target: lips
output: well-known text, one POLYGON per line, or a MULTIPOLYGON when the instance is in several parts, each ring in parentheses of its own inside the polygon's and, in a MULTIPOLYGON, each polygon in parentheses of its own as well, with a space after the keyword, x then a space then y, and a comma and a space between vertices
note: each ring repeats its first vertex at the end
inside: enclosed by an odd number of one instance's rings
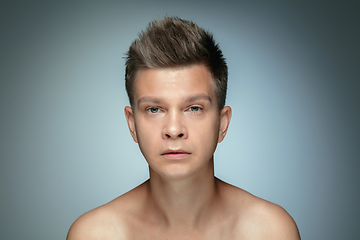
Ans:
POLYGON ((183 158, 189 155, 190 155, 190 153, 180 149, 181 150, 168 150, 166 151, 162 154, 160 155, 170 158, 175 158, 173 159, 183 158))

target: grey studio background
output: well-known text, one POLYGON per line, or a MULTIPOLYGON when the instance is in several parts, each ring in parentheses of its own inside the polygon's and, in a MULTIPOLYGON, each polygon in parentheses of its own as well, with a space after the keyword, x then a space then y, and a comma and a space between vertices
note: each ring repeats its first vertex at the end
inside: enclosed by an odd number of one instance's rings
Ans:
POLYGON ((359 203, 360 117, 360 64, 359 3, 348 1, 158 1, 107 1, 89 2, 23 1, 1 2, 1 26, 0 159, 1 196, 0 201, 0 239, 65 239, 68 229, 74 220, 83 213, 107 202, 133 188, 148 178, 147 165, 136 145, 130 137, 123 112, 124 106, 128 104, 124 86, 124 54, 141 29, 145 29, 150 20, 174 14, 193 21, 213 32, 227 59, 229 68, 229 86, 227 104, 233 107, 233 116, 228 135, 218 147, 215 158, 217 176, 256 195, 283 206, 295 219, 303 239, 329 240, 334 239, 360 239, 359 203))

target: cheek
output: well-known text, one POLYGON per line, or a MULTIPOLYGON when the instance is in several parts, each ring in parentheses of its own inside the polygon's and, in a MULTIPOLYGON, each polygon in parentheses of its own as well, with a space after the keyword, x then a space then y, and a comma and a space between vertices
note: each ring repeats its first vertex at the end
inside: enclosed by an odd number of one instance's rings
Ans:
POLYGON ((141 151, 144 155, 145 156, 153 149, 156 144, 156 136, 159 135, 158 131, 155 126, 151 125, 153 124, 145 123, 143 124, 138 122, 136 125, 136 131, 139 147, 141 151))
POLYGON ((199 125, 195 125, 192 130, 192 133, 198 137, 195 138, 199 138, 196 140, 199 141, 199 144, 205 144, 210 147, 212 148, 216 147, 217 142, 219 134, 219 122, 217 121, 211 121, 207 122, 203 122, 199 125))

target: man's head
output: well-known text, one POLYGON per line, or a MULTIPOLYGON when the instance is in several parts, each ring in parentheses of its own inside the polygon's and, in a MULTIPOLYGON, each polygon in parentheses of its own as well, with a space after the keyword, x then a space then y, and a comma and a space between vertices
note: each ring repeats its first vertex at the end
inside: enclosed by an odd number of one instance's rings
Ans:
POLYGON ((226 97, 228 72, 226 63, 218 44, 216 44, 211 34, 190 21, 186 21, 175 17, 165 17, 165 20, 154 21, 150 23, 146 31, 141 33, 138 38, 132 44, 127 54, 125 79, 126 81, 126 88, 130 103, 133 107, 134 101, 134 84, 136 77, 141 69, 166 68, 188 66, 196 64, 204 64, 212 75, 214 91, 215 91, 219 110, 224 107, 226 97))
POLYGON ((131 105, 124 108, 130 132, 135 142, 139 144, 140 149, 149 165, 151 177, 160 176, 170 179, 179 179, 213 171, 213 154, 218 143, 222 141, 225 137, 231 116, 231 108, 225 105, 227 82, 227 66, 220 50, 210 34, 191 22, 175 18, 166 17, 164 20, 152 22, 146 31, 140 34, 139 38, 133 42, 129 50, 126 65, 126 87, 131 105))

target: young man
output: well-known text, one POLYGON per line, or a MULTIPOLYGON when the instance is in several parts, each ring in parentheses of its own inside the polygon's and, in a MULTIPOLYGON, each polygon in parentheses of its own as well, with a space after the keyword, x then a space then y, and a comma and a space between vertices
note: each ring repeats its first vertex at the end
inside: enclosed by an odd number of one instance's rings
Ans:
POLYGON ((126 85, 131 107, 125 107, 125 113, 131 135, 134 141, 139 144, 140 149, 149 165, 150 179, 134 189, 106 204, 88 212, 75 221, 68 233, 67 240, 92 239, 239 239, 293 240, 300 239, 296 225, 288 213, 279 206, 256 197, 241 189, 228 184, 214 177, 214 152, 218 143, 224 139, 228 128, 231 116, 231 108, 225 105, 227 82, 227 66, 220 49, 213 39, 212 35, 191 22, 167 16, 164 20, 154 21, 149 26, 130 47, 126 63, 126 85))

